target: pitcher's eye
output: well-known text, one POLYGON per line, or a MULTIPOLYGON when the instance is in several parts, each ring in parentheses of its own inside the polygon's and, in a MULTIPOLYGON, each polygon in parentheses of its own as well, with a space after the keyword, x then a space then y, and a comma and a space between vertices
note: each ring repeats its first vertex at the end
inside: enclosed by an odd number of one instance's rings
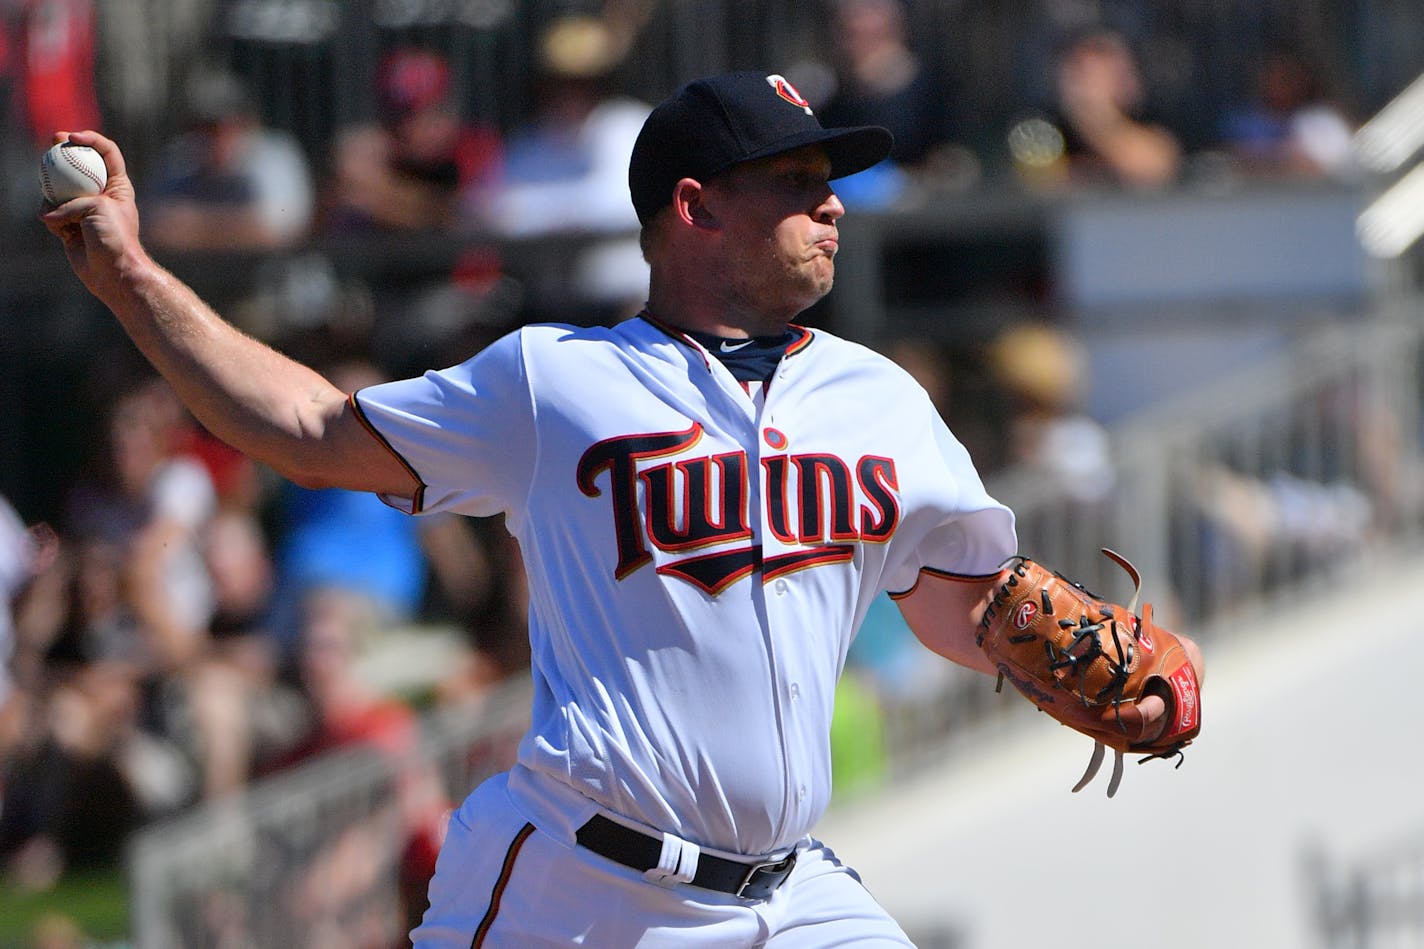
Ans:
POLYGON ((829 180, 827 176, 808 172, 793 172, 787 174, 786 179, 799 188, 812 189, 823 187, 827 185, 829 180))

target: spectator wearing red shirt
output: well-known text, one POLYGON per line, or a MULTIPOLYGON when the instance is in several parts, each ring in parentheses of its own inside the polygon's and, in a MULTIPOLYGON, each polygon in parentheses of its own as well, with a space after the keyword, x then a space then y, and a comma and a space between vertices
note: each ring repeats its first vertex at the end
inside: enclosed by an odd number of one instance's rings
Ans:
POLYGON ((450 63, 438 52, 402 47, 386 56, 377 74, 380 114, 376 120, 343 129, 333 150, 335 183, 329 198, 329 228, 336 231, 375 229, 402 231, 451 229, 457 222, 461 206, 500 167, 500 140, 496 131, 464 121, 453 98, 450 63))

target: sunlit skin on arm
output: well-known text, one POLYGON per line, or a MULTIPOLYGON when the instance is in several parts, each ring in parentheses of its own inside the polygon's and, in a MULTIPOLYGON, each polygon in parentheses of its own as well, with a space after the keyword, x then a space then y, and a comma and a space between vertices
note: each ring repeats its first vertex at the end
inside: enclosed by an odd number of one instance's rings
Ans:
POLYGON ((72 267, 85 286, 113 312, 140 351, 165 377, 194 416, 216 436, 299 484, 310 487, 341 487, 412 498, 420 485, 409 469, 362 425, 343 392, 317 373, 235 329, 205 304, 193 291, 153 261, 139 241, 139 214, 122 155, 115 143, 94 132, 60 133, 55 137, 94 147, 104 158, 109 182, 100 195, 78 198, 42 215, 45 226, 62 241, 72 267))

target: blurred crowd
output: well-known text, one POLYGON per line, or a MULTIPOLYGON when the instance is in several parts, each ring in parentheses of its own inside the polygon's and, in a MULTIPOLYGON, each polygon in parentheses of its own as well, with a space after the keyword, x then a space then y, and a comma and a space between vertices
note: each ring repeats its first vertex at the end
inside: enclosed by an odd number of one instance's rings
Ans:
MULTIPOLYGON (((475 703, 528 662, 519 551, 497 521, 401 516, 373 497, 286 485, 204 432, 126 348, 89 371, 81 427, 88 452, 53 490, 63 503, 42 518, 0 502, 0 879, 29 891, 50 887, 69 867, 113 864, 132 829, 335 748, 365 745, 394 752, 413 743, 420 711, 475 703), (439 668, 412 669, 399 685, 370 674, 372 655, 399 668, 403 630, 447 643, 439 668)), ((470 120, 458 97, 453 64, 439 49, 410 43, 382 51, 374 72, 374 115, 339 127, 320 153, 272 122, 242 71, 204 62, 182 78, 182 128, 136 173, 147 241, 156 254, 251 254, 263 261, 253 284, 213 290, 214 304, 237 324, 323 370, 347 390, 462 358, 524 320, 612 321, 637 311, 647 283, 625 179, 627 155, 650 103, 621 79, 641 21, 606 11, 557 17, 538 36, 530 116, 504 129, 470 120), (423 271, 353 277, 315 247, 315 241, 460 234, 462 252, 423 271), (563 285, 553 289, 512 281, 501 255, 511 242, 578 236, 558 265, 563 285)), ((831 47, 786 69, 828 125, 879 123, 896 133, 893 158, 837 187, 850 208, 890 208, 930 187, 959 187, 1001 173, 1015 188, 1167 188, 1202 166, 1243 176, 1352 176, 1350 137, 1359 117, 1334 96, 1306 51, 1283 46, 1260 59, 1255 84, 1218 121, 1208 148, 1189 146, 1155 102, 1130 31, 1090 18, 1059 25, 1022 109, 989 149, 968 139, 945 104, 946 78, 916 48, 903 0, 836 0, 831 47)), ((962 398, 964 363, 928 340, 896 340, 886 350, 924 383, 986 472, 1030 464, 1061 480, 1077 503, 1091 505, 1112 490, 1114 479, 1105 430, 1082 410, 1083 351, 1061 325, 1014 325, 969 353, 976 404, 962 398)), ((55 129, 103 127, 92 0, 0 0, 0 150, 8 223, 33 214, 33 159, 55 129)), ((873 692, 910 692, 923 675, 892 612, 872 614, 852 660, 844 707, 854 715, 857 682, 873 692)), ((877 763, 863 749, 845 751, 847 786, 877 763)), ((428 822, 412 835, 413 853, 431 857, 428 822)))
MULTIPOLYGON (((97 372, 95 414, 103 420, 59 522, 26 525, 9 505, 0 507, 0 578, 6 609, 0 612, 0 641, 7 658, 0 682, 0 848, 7 882, 25 889, 46 889, 69 867, 105 865, 117 859, 126 836, 143 822, 236 791, 252 780, 333 749, 364 743, 395 754, 412 747, 416 709, 473 702, 524 663, 524 598, 517 553, 498 524, 452 517, 410 518, 361 493, 305 490, 275 479, 195 426, 164 381, 137 368, 97 372), (387 663, 400 667, 400 655, 388 650, 402 630, 417 625, 416 637, 443 637, 442 666, 374 680, 362 672, 361 657, 386 646, 387 663)), ((354 363, 329 367, 331 378, 353 387, 375 379, 371 367, 354 363)))
MULTIPOLYGON (((230 38, 250 3, 191 0, 102 6, 91 0, 3 0, 0 4, 0 110, 10 221, 31 215, 33 155, 58 127, 118 125, 131 135, 158 245, 176 249, 281 249, 336 232, 453 232, 515 238, 561 233, 625 233, 635 225, 627 204, 623 157, 652 101, 668 90, 652 87, 633 50, 649 48, 657 3, 627 0, 565 5, 537 16, 507 96, 518 109, 489 109, 490 90, 472 89, 469 69, 434 32, 392 33, 382 48, 339 50, 344 58, 372 56, 366 72, 370 90, 320 89, 323 74, 292 57, 265 61, 230 38), (171 48, 135 56, 141 29, 171 48), (122 10, 152 7, 153 23, 135 24, 122 10), (157 153, 143 133, 156 131, 173 137, 157 153)), ((1123 3, 1046 0, 1027 8, 1005 73, 1014 102, 990 115, 974 112, 975 98, 1002 98, 1003 90, 978 90, 962 65, 945 62, 932 37, 914 35, 926 14, 903 0, 828 0, 814 11, 825 18, 780 68, 829 125, 883 123, 897 137, 893 159, 842 189, 848 205, 892 207, 917 188, 976 183, 1043 188, 1091 184, 1160 188, 1196 175, 1350 176, 1350 133, 1361 119, 1357 88, 1340 75, 1342 54, 1284 17, 1274 32, 1261 18, 1243 29, 1234 54, 1186 49, 1143 27, 1147 15, 1123 3), (1229 63, 1233 88, 1183 92, 1183 86, 1207 64, 1229 63)), ((610 261, 624 261, 616 247, 587 267, 588 291, 625 304, 637 295, 635 266, 620 282, 607 277, 610 261)), ((313 40, 273 33, 270 48, 313 40)))

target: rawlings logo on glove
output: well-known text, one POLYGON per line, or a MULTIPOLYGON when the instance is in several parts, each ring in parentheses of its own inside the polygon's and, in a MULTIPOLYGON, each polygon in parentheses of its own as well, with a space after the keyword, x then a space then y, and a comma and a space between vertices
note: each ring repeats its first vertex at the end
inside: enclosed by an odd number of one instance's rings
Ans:
POLYGON ((1103 553, 1128 572, 1137 588, 1126 608, 1104 600, 1081 586, 1027 558, 1015 557, 1005 566, 1002 582, 982 618, 976 640, 999 673, 999 688, 1006 679, 1034 705, 1061 723, 1093 738, 1097 742, 1085 775, 1072 790, 1079 791, 1097 774, 1108 747, 1115 751, 1114 771, 1106 792, 1111 798, 1120 784, 1124 752, 1146 752, 1142 761, 1177 756, 1200 732, 1199 682, 1186 647, 1174 633, 1153 624, 1151 604, 1145 604, 1140 618, 1133 613, 1142 581, 1136 569, 1118 554, 1104 548, 1103 553), (1166 713, 1160 734, 1143 739, 1137 701, 1154 694, 1165 703, 1166 713))

